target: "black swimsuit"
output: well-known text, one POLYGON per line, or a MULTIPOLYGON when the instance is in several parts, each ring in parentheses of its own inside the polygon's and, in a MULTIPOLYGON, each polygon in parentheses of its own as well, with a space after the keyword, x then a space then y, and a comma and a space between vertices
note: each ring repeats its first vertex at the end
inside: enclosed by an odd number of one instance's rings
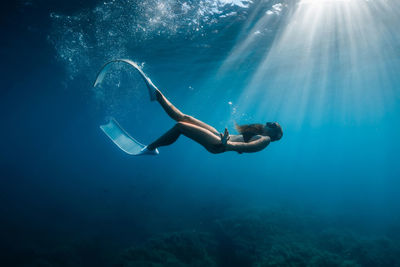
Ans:
MULTIPOLYGON (((206 149, 210 152, 216 154, 226 152, 226 150, 225 146, 221 143, 217 144, 212 145, 210 149, 206 149)), ((247 133, 243 134, 244 143, 248 143, 253 136, 258 135, 254 133, 247 133)), ((240 154, 244 153, 242 152, 240 152, 236 151, 240 154)))
POLYGON ((213 144, 210 149, 206 149, 210 152, 214 154, 222 153, 226 151, 225 146, 221 143, 219 144, 213 144))

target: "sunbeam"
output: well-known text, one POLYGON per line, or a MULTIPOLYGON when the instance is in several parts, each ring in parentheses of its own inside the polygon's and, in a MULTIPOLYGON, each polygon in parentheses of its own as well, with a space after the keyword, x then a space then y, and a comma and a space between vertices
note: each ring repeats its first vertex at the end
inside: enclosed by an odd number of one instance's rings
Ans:
MULTIPOLYGON (((352 124, 363 122, 373 123, 392 107, 398 94, 390 85, 398 66, 398 48, 399 38, 393 25, 398 25, 399 4, 394 1, 340 0, 303 0, 298 2, 294 11, 288 14, 271 46, 265 49, 265 53, 249 83, 238 100, 238 105, 245 114, 250 108, 252 114, 257 106, 255 118, 260 119, 267 117, 282 120, 300 127, 306 122, 315 126, 330 122, 340 121, 352 124)), ((245 61, 246 51, 267 45, 255 39, 254 33, 250 35, 237 46, 222 66, 224 70, 237 67, 236 63, 245 61)), ((256 28, 268 27, 269 13, 254 24, 256 28)))

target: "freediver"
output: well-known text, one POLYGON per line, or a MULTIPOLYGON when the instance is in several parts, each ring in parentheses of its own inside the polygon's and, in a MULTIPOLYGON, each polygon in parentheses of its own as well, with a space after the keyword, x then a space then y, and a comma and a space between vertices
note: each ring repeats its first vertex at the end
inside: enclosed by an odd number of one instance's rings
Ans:
MULTIPOLYGON (((276 122, 269 122, 262 124, 234 125, 239 133, 238 135, 230 135, 226 127, 224 133, 220 133, 213 127, 191 116, 184 114, 173 105, 152 82, 144 73, 138 65, 131 60, 123 59, 118 59, 109 62, 104 65, 97 78, 94 87, 103 80, 106 70, 106 66, 113 62, 125 62, 137 69, 145 82, 149 92, 151 101, 156 101, 161 105, 164 110, 176 123, 172 128, 156 140, 147 146, 143 145, 139 153, 130 153, 134 155, 159 155, 158 147, 172 145, 178 139, 181 134, 193 140, 201 145, 208 151, 215 154, 231 151, 235 151, 239 153, 251 153, 260 151, 267 147, 272 142, 280 140, 283 135, 282 127, 276 122)), ((118 140, 112 140, 117 144, 118 140)), ((117 124, 116 128, 120 128, 117 124)), ((135 140, 129 136, 130 139, 135 140)))

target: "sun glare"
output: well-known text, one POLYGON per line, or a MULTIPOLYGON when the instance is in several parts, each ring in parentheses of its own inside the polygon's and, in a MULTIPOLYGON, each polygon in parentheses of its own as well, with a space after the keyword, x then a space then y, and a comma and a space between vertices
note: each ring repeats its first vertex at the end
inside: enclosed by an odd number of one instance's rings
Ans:
POLYGON ((322 4, 327 3, 344 2, 349 2, 353 0, 301 0, 300 3, 301 4, 322 4))
MULTIPOLYGON (((300 127, 305 122, 317 125, 327 120, 354 123, 384 114, 384 110, 395 98, 388 81, 394 70, 387 66, 397 53, 394 38, 398 38, 393 22, 400 21, 397 15, 400 9, 394 0, 371 1, 363 0, 303 0, 284 18, 278 29, 273 42, 266 51, 251 79, 238 100, 243 113, 257 105, 260 118, 267 116, 279 119, 292 120, 300 127)), ((251 51, 264 45, 257 40, 256 32, 262 32, 262 27, 269 27, 270 17, 268 13, 252 25, 255 27, 249 31, 249 35, 235 47, 223 66, 223 70, 229 70, 229 66, 234 68, 244 62, 242 55, 246 51, 251 51)))

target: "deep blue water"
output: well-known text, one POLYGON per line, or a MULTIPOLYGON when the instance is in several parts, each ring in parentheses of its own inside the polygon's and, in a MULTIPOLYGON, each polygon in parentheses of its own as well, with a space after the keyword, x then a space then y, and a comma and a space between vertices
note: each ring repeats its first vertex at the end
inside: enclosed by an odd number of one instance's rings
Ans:
POLYGON ((396 0, 377 0, 253 1, 70 1, 59 3, 43 0, 25 0, 9 4, 1 9, 0 28, 1 32, 0 111, 3 115, 0 134, 0 235, 3 266, 400 266, 400 166, 399 162, 400 140, 400 37, 397 32, 400 25, 400 7, 396 0), (112 115, 138 140, 148 144, 175 124, 157 104, 149 101, 145 85, 134 71, 117 64, 100 88, 91 88, 97 72, 108 59, 129 58, 143 65, 143 69, 167 97, 184 112, 205 121, 221 131, 226 127, 235 134, 234 123, 277 121, 283 126, 283 139, 273 143, 264 151, 252 154, 227 153, 215 155, 183 136, 173 145, 161 148, 158 157, 133 157, 125 154, 110 142, 98 127, 106 116, 112 115))

